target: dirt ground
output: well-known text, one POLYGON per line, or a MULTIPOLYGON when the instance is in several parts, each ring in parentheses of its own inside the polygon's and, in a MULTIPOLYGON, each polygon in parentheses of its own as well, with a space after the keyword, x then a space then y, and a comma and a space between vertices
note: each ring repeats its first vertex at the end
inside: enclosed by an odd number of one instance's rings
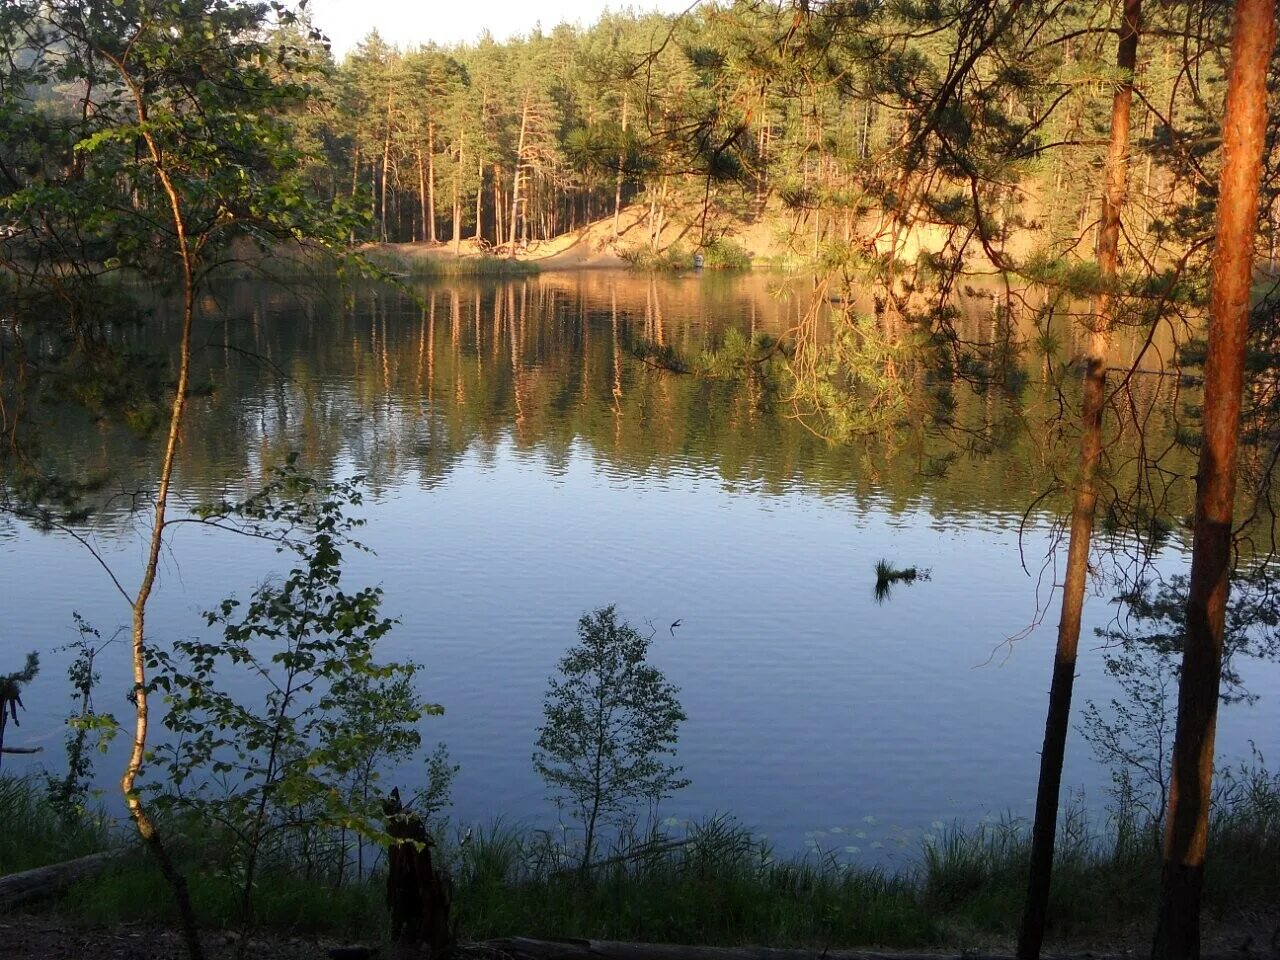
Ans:
MULTIPOLYGON (((180 936, 168 929, 129 924, 110 927, 82 927, 44 916, 7 915, 0 917, 0 957, 4 960, 185 960, 186 954, 180 936)), ((1203 948, 1204 960, 1280 960, 1280 904, 1270 910, 1254 911, 1205 926, 1203 948)), ((1049 943, 1044 953, 1049 956, 1080 958, 1123 957, 1144 958, 1149 955, 1150 931, 1144 926, 1103 941, 1049 943)), ((327 940, 273 936, 251 941, 246 955, 252 960, 328 960, 331 949, 350 946, 327 940)), ((210 931, 202 937, 208 960, 233 960, 238 943, 234 936, 210 931)), ((477 944, 462 951, 467 960, 478 960, 499 955, 477 944)), ((997 955, 1012 955, 1013 943, 982 943, 980 950, 997 955)), ((350 950, 344 960, 360 960, 360 954, 350 950)), ((974 955, 971 947, 960 956, 974 955)), ((938 958, 957 955, 938 952, 938 958)))
MULTIPOLYGON (((120 925, 106 928, 77 926, 44 917, 0 916, 0 957, 4 960, 185 960, 187 955, 181 937, 173 931, 142 925, 120 925)), ((251 941, 247 956, 255 960, 324 960, 335 943, 291 938, 271 938, 259 941, 251 941)), ((237 939, 219 933, 208 933, 202 939, 209 960, 229 960, 236 956, 237 939)))

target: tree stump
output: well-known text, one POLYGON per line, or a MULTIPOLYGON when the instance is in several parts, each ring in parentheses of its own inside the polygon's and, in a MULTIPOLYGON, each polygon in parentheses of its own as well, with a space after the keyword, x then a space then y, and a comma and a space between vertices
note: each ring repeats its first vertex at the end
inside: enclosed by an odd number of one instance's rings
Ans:
POLYGON ((387 800, 383 802, 387 832, 391 839, 388 852, 387 901, 390 916, 392 940, 404 955, 415 955, 425 948, 431 957, 440 957, 449 950, 455 940, 450 923, 451 883, 448 877, 434 867, 431 850, 433 843, 420 816, 402 805, 397 788, 393 789, 387 800))

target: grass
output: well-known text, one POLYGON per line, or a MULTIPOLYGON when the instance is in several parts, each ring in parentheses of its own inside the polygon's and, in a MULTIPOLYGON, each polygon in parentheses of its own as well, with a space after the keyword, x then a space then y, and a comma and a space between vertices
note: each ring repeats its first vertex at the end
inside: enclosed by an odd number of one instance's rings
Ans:
POLYGON ((576 870, 567 868, 547 837, 499 829, 488 832, 469 848, 460 849, 455 869, 460 926, 467 936, 476 939, 508 935, 565 936, 703 944, 924 943, 936 941, 939 930, 919 908, 916 888, 910 879, 886 876, 878 871, 845 869, 820 858, 776 860, 766 844, 724 817, 691 826, 680 844, 650 855, 614 860, 583 881, 576 870))
POLYGON ((76 817, 69 821, 58 814, 48 801, 40 784, 31 779, 0 775, 0 875, 24 870, 81 856, 106 848, 110 841, 106 825, 102 819, 86 815, 76 817))
POLYGON ((386 247, 367 250, 367 255, 372 262, 388 272, 415 279, 470 276, 522 276, 535 275, 540 272, 538 265, 533 262, 485 254, 477 256, 456 258, 451 256, 407 256, 386 247))
POLYGON ((721 238, 712 241, 700 248, 678 243, 658 252, 642 247, 636 247, 623 251, 621 255, 633 269, 651 272, 667 272, 684 273, 695 269, 695 255, 701 253, 703 260, 702 268, 708 271, 749 271, 753 265, 750 253, 744 248, 726 239, 721 238))
MULTIPOLYGON (((451 868, 460 936, 472 940, 503 936, 583 937, 699 944, 949 946, 955 950, 1012 939, 1021 910, 1029 847, 1026 822, 1011 819, 967 828, 958 823, 926 839, 913 866, 899 874, 845 863, 818 849, 799 857, 776 857, 767 843, 723 816, 690 826, 660 846, 632 845, 584 878, 573 866, 572 852, 552 834, 496 824, 464 840, 442 840, 439 851, 451 868)), ((1158 830, 1125 817, 1091 820, 1077 804, 1068 810, 1061 828, 1050 910, 1054 938, 1106 939, 1127 926, 1149 923, 1159 875, 1158 830)), ((1205 905, 1224 914, 1271 903, 1280 884, 1280 777, 1248 770, 1222 776, 1213 820, 1205 905)), ((381 875, 339 885, 308 877, 300 862, 269 864, 257 891, 258 921, 262 927, 291 934, 320 934, 353 940, 377 939, 387 929, 381 875)), ((39 784, 29 780, 0 780, 0 873, 78 855, 110 841, 100 820, 67 823, 49 809, 39 784)), ((127 856, 105 873, 83 882, 49 909, 75 922, 173 922, 171 902, 161 877, 146 856, 127 856)), ((198 915, 208 928, 237 926, 237 900, 215 836, 168 826, 188 877, 198 915)))
POLYGON ((887 560, 881 559, 875 565, 876 578, 875 595, 877 601, 882 601, 889 597, 893 585, 897 583, 911 584, 918 580, 930 580, 930 570, 920 570, 914 566, 903 568, 897 568, 887 560))

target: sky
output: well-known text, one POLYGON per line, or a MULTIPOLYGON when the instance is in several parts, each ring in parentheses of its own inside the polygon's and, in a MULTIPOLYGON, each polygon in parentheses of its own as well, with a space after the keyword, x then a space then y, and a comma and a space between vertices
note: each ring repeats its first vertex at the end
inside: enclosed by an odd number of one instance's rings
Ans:
POLYGON ((694 0, 634 0, 630 2, 598 0, 311 0, 310 6, 315 24, 327 33, 338 56, 343 55, 374 28, 389 42, 401 47, 411 47, 430 42, 446 45, 474 40, 487 28, 497 40, 528 32, 539 23, 548 30, 561 22, 591 24, 607 9, 660 10, 664 12, 681 12, 690 7, 694 0))

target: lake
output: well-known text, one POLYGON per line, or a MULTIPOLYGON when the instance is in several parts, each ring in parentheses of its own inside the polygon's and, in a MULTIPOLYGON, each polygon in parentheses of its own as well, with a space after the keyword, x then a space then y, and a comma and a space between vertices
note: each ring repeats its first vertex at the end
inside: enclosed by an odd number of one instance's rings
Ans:
MULTIPOLYGON (((811 841, 870 863, 908 859, 940 824, 1031 813, 1058 610, 1044 565, 1061 499, 1037 500, 1072 451, 1044 449, 1043 437, 1024 429, 995 451, 955 451, 946 439, 913 428, 843 445, 830 445, 759 384, 679 376, 634 356, 635 342, 663 344, 687 355, 716 346, 729 328, 781 334, 806 310, 805 290, 780 291, 768 276, 656 278, 599 271, 502 281, 451 280, 417 284, 422 303, 391 287, 289 290, 268 284, 230 283, 207 299, 196 373, 217 387, 193 406, 176 479, 181 509, 224 491, 247 491, 291 448, 319 475, 368 477, 363 540, 375 553, 349 558, 348 581, 383 586, 386 612, 401 619, 382 652, 423 663, 423 692, 447 710, 426 724, 426 742, 445 741, 460 767, 452 814, 463 822, 555 823, 556 813, 530 763, 544 689, 583 612, 612 603, 636 625, 653 624, 655 661, 681 689, 687 714, 678 756, 692 785, 662 806, 661 815, 687 819, 729 811, 789 852, 811 841), (882 558, 932 573, 876 602, 873 565, 882 558)), ((76 610, 109 636, 129 612, 90 554, 68 537, 0 524, 0 569, 7 595, 2 667, 34 648, 47 655, 11 744, 45 746, 43 758, 6 758, 6 770, 58 764, 71 691, 63 675, 76 610)), ((176 529, 150 619, 153 640, 198 633, 201 612, 229 593, 245 595, 281 562, 266 545, 195 527, 176 529)), ((128 585, 136 581, 144 550, 126 509, 155 462, 157 442, 68 422, 49 445, 68 461, 113 472, 112 494, 87 534, 128 585)), ((1247 756, 1251 739, 1266 753, 1280 727, 1280 670, 1273 664, 1242 665, 1257 702, 1224 709, 1217 742, 1225 760, 1247 756)), ((1092 632, 1117 617, 1113 586, 1090 594, 1075 704, 1116 696, 1092 632)), ((1063 782, 1099 808, 1110 776, 1074 731, 1063 782)), ((103 655, 98 707, 125 713, 126 651, 121 643, 103 655)), ((956 403, 964 417, 997 417, 1008 400, 959 386, 956 403)), ((976 342, 995 335, 992 300, 974 297, 961 321, 976 342)), ((1168 575, 1186 567, 1184 545, 1176 534, 1156 554, 1152 568, 1168 575)), ((116 752, 98 764, 104 784, 116 779, 116 752)), ((1056 395, 1032 383, 1027 391, 1049 405, 1056 395)), ((410 786, 423 773, 418 766, 393 777, 410 786)), ((173 320, 158 319, 159 336, 174 337, 173 320)), ((1144 396, 1155 409, 1163 403, 1156 385, 1144 396)))

